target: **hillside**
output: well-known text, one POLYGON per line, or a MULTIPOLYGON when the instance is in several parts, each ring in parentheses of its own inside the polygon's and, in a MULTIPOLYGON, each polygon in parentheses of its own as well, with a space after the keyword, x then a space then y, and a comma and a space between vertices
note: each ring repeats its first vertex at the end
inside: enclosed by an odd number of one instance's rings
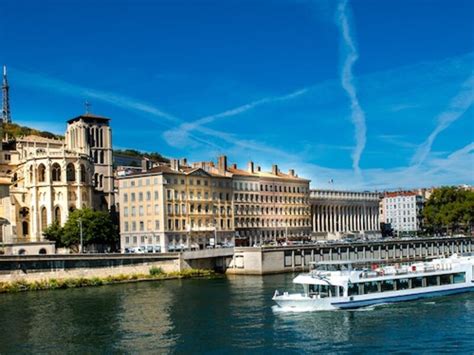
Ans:
POLYGON ((47 138, 60 139, 64 139, 64 136, 54 134, 50 132, 45 131, 41 131, 36 129, 12 123, 2 123, 3 137, 7 134, 11 138, 17 138, 22 136, 33 135, 39 136, 47 138))
POLYGON ((168 163, 169 159, 164 157, 160 154, 156 152, 150 152, 152 153, 145 152, 141 152, 136 150, 130 149, 121 150, 119 149, 114 149, 114 154, 127 156, 141 159, 141 158, 145 157, 153 161, 158 162, 163 162, 168 163))

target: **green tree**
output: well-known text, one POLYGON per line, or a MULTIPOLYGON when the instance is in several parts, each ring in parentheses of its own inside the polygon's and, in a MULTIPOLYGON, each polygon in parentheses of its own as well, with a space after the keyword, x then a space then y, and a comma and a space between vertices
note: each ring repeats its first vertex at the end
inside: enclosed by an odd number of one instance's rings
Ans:
POLYGON ((76 210, 70 213, 68 219, 62 228, 56 223, 51 225, 45 230, 44 234, 47 239, 55 241, 58 246, 62 246, 69 247, 78 252, 80 241, 80 225, 82 225, 83 246, 94 244, 98 244, 110 246, 114 249, 118 244, 118 231, 111 218, 108 212, 100 211, 95 211, 89 208, 85 208, 76 210))
POLYGON ((44 234, 45 238, 51 241, 55 241, 56 247, 63 247, 65 246, 63 242, 62 237, 64 232, 63 229, 57 221, 56 221, 51 224, 43 231, 43 236, 44 234))
POLYGON ((474 221, 474 191, 467 190, 462 188, 454 187, 442 187, 435 190, 427 201, 423 213, 424 220, 428 231, 437 232, 447 231, 453 233, 460 231, 470 232, 474 221))

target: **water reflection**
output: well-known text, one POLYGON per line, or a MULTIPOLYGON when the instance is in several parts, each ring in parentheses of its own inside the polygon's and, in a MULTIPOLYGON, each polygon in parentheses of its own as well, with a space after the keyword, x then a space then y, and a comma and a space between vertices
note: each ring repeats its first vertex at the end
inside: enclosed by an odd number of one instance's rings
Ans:
POLYGON ((170 316, 171 308, 174 307, 173 298, 172 286, 161 283, 148 283, 146 284, 136 284, 126 288, 126 292, 122 293, 120 300, 120 307, 117 311, 118 317, 118 330, 120 333, 120 337, 114 346, 116 350, 132 351, 137 352, 150 352, 157 349, 164 350, 173 348, 178 337, 173 334, 173 322, 170 316))
POLYGON ((232 351, 237 353, 272 351, 313 353, 318 351, 336 353, 362 353, 368 351, 383 353, 392 351, 407 352, 438 352, 455 351, 468 354, 474 348, 474 293, 419 302, 414 302, 370 308, 359 311, 340 311, 301 313, 273 312, 271 298, 275 289, 297 291, 291 282, 294 274, 260 277, 232 277, 208 280, 181 280, 121 285, 84 289, 51 291, 6 295, 0 295, 0 353, 192 353, 232 351))

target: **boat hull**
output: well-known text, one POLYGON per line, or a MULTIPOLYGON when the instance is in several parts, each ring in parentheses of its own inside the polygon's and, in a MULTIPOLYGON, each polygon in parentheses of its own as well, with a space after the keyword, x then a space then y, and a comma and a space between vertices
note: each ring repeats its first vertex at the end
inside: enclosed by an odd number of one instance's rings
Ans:
POLYGON ((298 294, 291 294, 278 296, 274 296, 273 299, 280 308, 292 311, 319 311, 341 309, 353 309, 381 304, 393 303, 411 301, 426 298, 438 297, 469 292, 474 292, 474 285, 467 286, 450 289, 432 290, 426 290, 425 292, 397 294, 383 297, 377 297, 360 299, 347 297, 341 298, 313 298, 298 294))
POLYGON ((439 297, 463 293, 470 292, 474 292, 474 284, 473 286, 469 286, 452 289, 436 290, 417 293, 403 294, 377 298, 358 300, 351 300, 343 302, 332 302, 332 304, 335 308, 342 309, 352 309, 369 306, 381 304, 393 303, 410 301, 422 299, 427 298, 439 297))

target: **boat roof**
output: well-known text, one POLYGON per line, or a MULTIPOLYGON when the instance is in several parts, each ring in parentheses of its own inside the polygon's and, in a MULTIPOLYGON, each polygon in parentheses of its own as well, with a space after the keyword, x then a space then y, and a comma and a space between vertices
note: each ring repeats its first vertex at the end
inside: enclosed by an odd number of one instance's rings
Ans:
MULTIPOLYGON (((360 264, 368 264, 372 263, 385 264, 393 264, 407 262, 402 260, 396 261, 398 260, 376 259, 360 259, 358 260, 341 260, 321 261, 311 262, 308 264, 317 265, 337 265, 360 264)), ((431 260, 435 259, 439 259, 439 257, 426 257, 426 259, 430 259, 431 260)), ((412 259, 411 263, 416 263, 417 261, 412 259)))

